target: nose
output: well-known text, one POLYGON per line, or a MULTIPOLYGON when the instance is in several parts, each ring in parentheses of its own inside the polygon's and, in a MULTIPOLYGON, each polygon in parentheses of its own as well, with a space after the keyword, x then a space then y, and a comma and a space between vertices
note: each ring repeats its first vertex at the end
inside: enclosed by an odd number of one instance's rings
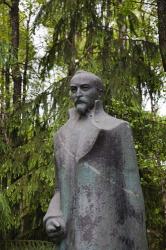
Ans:
POLYGON ((79 97, 82 95, 82 92, 80 88, 78 87, 77 89, 76 96, 79 97))

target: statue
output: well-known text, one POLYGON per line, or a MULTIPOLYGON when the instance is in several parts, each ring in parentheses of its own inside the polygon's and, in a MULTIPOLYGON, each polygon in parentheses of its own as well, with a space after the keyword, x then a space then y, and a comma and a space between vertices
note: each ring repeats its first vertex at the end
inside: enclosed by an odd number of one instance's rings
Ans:
POLYGON ((70 110, 70 117, 66 124, 60 128, 56 135, 54 140, 57 171, 57 185, 55 193, 51 201, 47 212, 44 218, 44 222, 48 235, 54 239, 59 240, 59 250, 148 250, 147 246, 145 225, 144 202, 140 183, 139 176, 131 131, 129 124, 125 121, 114 118, 105 113, 102 106, 101 99, 103 92, 103 84, 99 77, 91 73, 83 71, 78 71, 72 78, 70 82, 70 89, 71 97, 74 102, 75 108, 70 110))

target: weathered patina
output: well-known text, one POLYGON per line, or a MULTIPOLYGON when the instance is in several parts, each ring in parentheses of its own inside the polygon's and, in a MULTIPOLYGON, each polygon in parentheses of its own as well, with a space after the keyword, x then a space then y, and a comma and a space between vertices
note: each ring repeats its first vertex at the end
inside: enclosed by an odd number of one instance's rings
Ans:
POLYGON ((44 220, 49 235, 60 239, 59 250, 147 250, 145 223, 144 202, 140 182, 136 158, 131 131, 128 123, 110 116, 104 112, 101 101, 99 99, 102 89, 96 84, 97 78, 93 77, 93 74, 85 72, 80 72, 75 77, 73 81, 71 79, 71 88, 76 85, 78 87, 74 91, 80 91, 78 97, 74 97, 75 108, 70 110, 70 117, 66 124, 56 133, 54 142, 55 146, 55 153, 57 164, 57 178, 58 185, 55 192, 44 220), (80 86, 85 83, 92 84, 94 88, 99 89, 98 95, 93 94, 94 99, 93 104, 88 106, 84 105, 78 107, 77 104, 85 104, 87 100, 86 97, 80 86))

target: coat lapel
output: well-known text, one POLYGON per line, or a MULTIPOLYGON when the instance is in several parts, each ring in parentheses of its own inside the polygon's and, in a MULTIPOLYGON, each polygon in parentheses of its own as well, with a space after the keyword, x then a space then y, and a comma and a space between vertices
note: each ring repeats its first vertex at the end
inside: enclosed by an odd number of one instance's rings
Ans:
POLYGON ((90 122, 88 122, 87 126, 83 129, 83 133, 81 137, 80 135, 79 142, 79 143, 76 155, 76 159, 77 163, 79 161, 90 152, 94 145, 96 141, 100 131, 100 129, 96 127, 90 122))
POLYGON ((93 120, 93 115, 88 117, 87 118, 83 120, 79 119, 78 113, 74 110, 76 109, 70 109, 69 112, 70 119, 68 121, 60 130, 60 142, 59 142, 64 151, 65 152, 69 155, 73 157, 74 157, 77 162, 83 158, 92 148, 95 143, 97 138, 100 131, 100 129, 94 125, 93 120))

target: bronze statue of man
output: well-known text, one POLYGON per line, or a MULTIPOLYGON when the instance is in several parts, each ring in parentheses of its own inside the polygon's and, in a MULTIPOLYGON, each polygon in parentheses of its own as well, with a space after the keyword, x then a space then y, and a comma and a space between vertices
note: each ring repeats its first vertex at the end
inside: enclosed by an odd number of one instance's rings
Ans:
POLYGON ((69 111, 70 117, 66 124, 59 129, 55 137, 55 152, 57 171, 57 185, 55 193, 51 201, 47 212, 44 218, 45 227, 48 235, 54 239, 60 239, 59 250, 148 250, 147 246, 145 226, 144 203, 139 177, 131 130, 127 122, 112 117, 105 113, 103 109, 101 99, 103 92, 103 85, 101 79, 95 75, 91 73, 83 71, 78 71, 72 78, 70 82, 70 91, 75 107, 69 111))

